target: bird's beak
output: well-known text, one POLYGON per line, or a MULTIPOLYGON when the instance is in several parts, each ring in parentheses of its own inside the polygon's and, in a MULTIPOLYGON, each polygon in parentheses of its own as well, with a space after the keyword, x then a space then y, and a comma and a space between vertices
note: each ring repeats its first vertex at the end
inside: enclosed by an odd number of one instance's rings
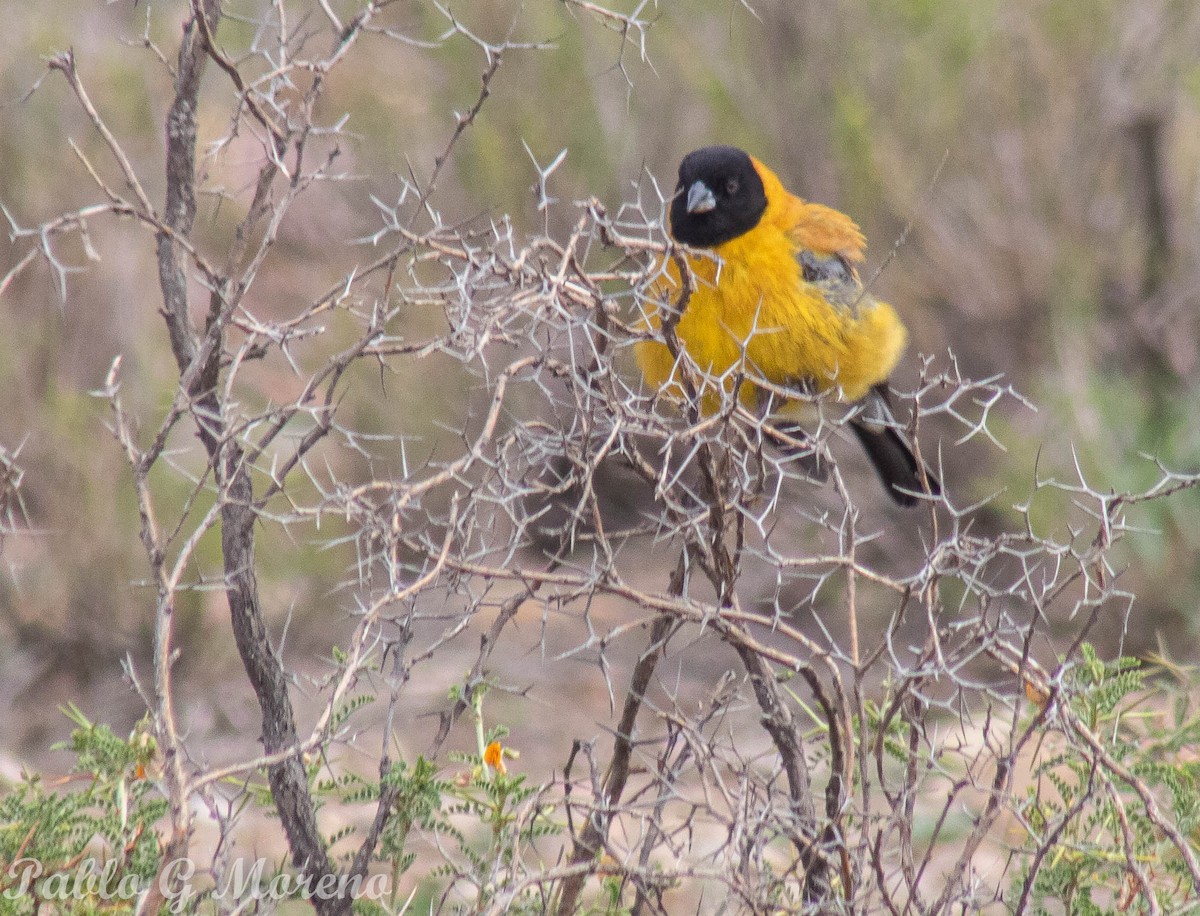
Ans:
POLYGON ((698 180, 689 187, 687 198, 687 212, 693 214, 702 214, 713 210, 717 204, 715 196, 708 186, 702 181, 698 180))

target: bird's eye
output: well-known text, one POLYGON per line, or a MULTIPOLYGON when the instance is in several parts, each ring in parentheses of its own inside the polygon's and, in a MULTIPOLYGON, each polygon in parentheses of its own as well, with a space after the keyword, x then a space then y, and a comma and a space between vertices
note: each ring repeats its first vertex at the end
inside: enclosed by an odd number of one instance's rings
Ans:
POLYGON ((731 177, 726 180, 725 186, 725 190, 728 195, 733 195, 737 193, 740 188, 740 181, 735 177, 731 177))

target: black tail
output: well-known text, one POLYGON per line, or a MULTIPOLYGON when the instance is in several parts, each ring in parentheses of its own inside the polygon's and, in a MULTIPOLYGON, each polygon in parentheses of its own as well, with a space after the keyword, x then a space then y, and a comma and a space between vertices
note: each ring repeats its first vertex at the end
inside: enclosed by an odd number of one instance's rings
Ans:
POLYGON ((901 506, 910 507, 920 502, 915 494, 926 493, 933 496, 941 495, 940 483, 928 468, 921 468, 909 445, 899 431, 891 406, 888 386, 884 383, 874 387, 861 402, 861 410, 850 424, 890 495, 901 506))
POLYGON ((914 494, 927 493, 935 497, 941 494, 940 482, 927 467, 924 482, 917 460, 908 444, 897 430, 891 427, 869 426, 855 419, 851 426, 889 494, 897 504, 908 508, 919 503, 919 498, 914 494))
MULTIPOLYGON (((884 383, 874 387, 858 405, 858 410, 850 424, 891 498, 904 508, 919 504, 919 494, 941 496, 941 483, 927 466, 922 468, 902 434, 891 409, 888 386, 884 383)), ((821 481, 826 479, 828 472, 816 450, 804 447, 809 441, 809 435, 794 421, 787 420, 776 424, 776 430, 802 443, 798 447, 780 445, 784 455, 796 460, 810 478, 821 481)))
POLYGON ((874 386, 859 404, 859 411, 850 425, 883 483, 888 495, 901 505, 916 505, 919 501, 916 493, 927 493, 931 496, 942 496, 942 486, 928 467, 923 468, 918 465, 916 456, 900 432, 900 424, 896 423, 887 382, 874 386), (922 482, 922 468, 925 478, 922 482))

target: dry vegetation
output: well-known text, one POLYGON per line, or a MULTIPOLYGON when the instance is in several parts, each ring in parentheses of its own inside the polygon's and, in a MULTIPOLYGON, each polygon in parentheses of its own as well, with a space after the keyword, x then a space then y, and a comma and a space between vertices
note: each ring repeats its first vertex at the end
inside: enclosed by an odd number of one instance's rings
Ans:
MULTIPOLYGON (((11 230, 0 260, 0 596, 9 788, 0 856, 73 869, 82 841, 145 878, 189 856, 205 889, 264 852, 303 877, 384 875, 390 891, 369 901, 390 911, 811 912, 1189 912, 1200 892, 1193 720, 1185 671, 1177 692, 1120 655, 1190 656, 1196 593, 1196 320, 1200 262, 1200 12, 1181 2, 995 4, 948 0, 819 8, 745 3, 370 4, 196 1, 23 9, 4 38, 0 195, 11 230), (649 291, 671 249, 663 231, 664 201, 680 154, 711 141, 739 142, 771 161, 797 191, 853 212, 875 244, 870 288, 897 304, 913 331, 901 409, 947 489, 912 513, 893 508, 847 443, 838 405, 817 402, 814 446, 833 467, 828 481, 809 480, 770 425, 731 402, 712 418, 643 390, 629 355, 647 309, 685 310, 689 291, 660 302, 649 291), (47 774, 77 771, 65 786, 19 783, 25 762, 47 774), (55 707, 73 701, 74 757, 49 750, 73 725, 55 707), (86 802, 86 816, 46 811, 58 792, 86 802)), ((348 912, 348 897, 315 899, 320 913, 348 912)))

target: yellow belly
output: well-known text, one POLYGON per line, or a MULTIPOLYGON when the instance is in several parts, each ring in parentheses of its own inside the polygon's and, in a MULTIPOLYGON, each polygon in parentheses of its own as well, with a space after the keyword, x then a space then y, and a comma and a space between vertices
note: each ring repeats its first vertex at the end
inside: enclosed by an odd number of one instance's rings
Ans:
MULTIPOLYGON (((735 377, 759 378, 781 386, 810 385, 821 391, 835 391, 850 402, 862 398, 872 386, 888 379, 905 346, 907 333, 891 305, 867 296, 853 308, 828 301, 820 287, 803 280, 793 245, 782 232, 761 228, 715 248, 722 265, 702 256, 688 259, 697 283, 676 330, 681 345, 708 378, 702 408, 711 413, 720 403, 718 384, 731 392, 735 377)), ((660 341, 639 341, 637 359, 647 384, 656 387, 671 386, 670 394, 678 398, 682 393, 669 349, 660 341)), ((683 288, 673 261, 667 264, 664 277, 651 292, 652 298, 666 299, 670 307, 678 302, 683 288)), ((757 391, 749 383, 743 387, 743 402, 752 406, 757 391)), ((648 327, 661 328, 661 316, 655 312, 648 317, 648 327)))

